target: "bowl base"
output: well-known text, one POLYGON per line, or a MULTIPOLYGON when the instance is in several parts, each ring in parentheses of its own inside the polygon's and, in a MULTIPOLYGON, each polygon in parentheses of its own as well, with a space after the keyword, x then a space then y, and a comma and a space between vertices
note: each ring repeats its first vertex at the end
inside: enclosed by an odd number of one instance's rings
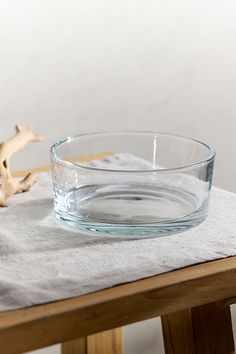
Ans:
POLYGON ((148 238, 161 237, 183 232, 189 229, 197 226, 205 220, 207 215, 199 211, 194 218, 174 222, 155 224, 142 225, 136 226, 130 225, 110 224, 88 223, 87 221, 77 220, 67 216, 60 214, 56 213, 57 218, 59 218, 62 222, 71 227, 76 228, 79 232, 93 236, 107 237, 111 238, 128 239, 137 239, 148 238))
POLYGON ((133 185, 123 184, 121 185, 92 185, 84 187, 75 188, 69 191, 63 201, 63 209, 59 204, 55 205, 57 217, 68 224, 85 233, 102 236, 124 238, 144 238, 162 236, 180 232, 195 226, 202 222, 206 218, 207 212, 207 203, 203 203, 200 208, 198 206, 199 202, 194 195, 179 189, 170 188, 165 186, 160 187, 149 185, 133 185))

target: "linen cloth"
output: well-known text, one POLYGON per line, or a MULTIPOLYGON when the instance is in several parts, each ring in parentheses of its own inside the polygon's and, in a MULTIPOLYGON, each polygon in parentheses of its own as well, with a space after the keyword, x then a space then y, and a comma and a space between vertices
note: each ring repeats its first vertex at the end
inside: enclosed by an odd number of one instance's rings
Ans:
POLYGON ((216 188, 212 189, 209 215, 206 221, 196 228, 174 235, 156 238, 133 240, 115 239, 84 235, 74 229, 63 226, 54 216, 51 177, 49 173, 42 173, 30 192, 16 195, 9 199, 9 207, 0 209, 0 311, 5 311, 72 297, 92 292, 119 284, 159 274, 202 262, 236 255, 236 195, 232 193, 216 188))

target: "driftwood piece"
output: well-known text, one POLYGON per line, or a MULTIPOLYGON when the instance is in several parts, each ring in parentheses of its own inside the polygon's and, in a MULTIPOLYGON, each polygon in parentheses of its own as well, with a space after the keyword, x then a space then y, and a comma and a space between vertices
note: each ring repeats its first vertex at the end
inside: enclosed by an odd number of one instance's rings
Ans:
POLYGON ((36 176, 30 173, 25 177, 21 181, 13 177, 10 171, 10 159, 13 154, 25 147, 25 145, 29 143, 43 140, 43 137, 35 134, 28 129, 20 125, 16 125, 16 131, 15 135, 7 140, 0 144, 0 207, 7 207, 7 199, 12 195, 19 192, 24 192, 29 190, 36 180, 36 176))

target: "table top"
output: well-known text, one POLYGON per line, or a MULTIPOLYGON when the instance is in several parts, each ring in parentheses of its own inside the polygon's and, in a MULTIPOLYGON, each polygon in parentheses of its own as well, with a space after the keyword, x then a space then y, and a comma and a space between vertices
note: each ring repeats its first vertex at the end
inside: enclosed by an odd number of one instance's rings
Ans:
MULTIPOLYGON (((23 309, 0 313, 0 348, 7 348, 4 354, 28 351, 61 342, 125 325, 135 322, 207 303, 224 300, 228 303, 233 303, 236 296, 236 257, 230 257, 225 259, 209 262, 170 272, 156 276, 121 285, 93 293, 68 299, 23 309)), ((36 172, 46 171, 47 167, 32 170, 36 172)), ((16 174, 21 175, 26 174, 27 170, 16 174)))

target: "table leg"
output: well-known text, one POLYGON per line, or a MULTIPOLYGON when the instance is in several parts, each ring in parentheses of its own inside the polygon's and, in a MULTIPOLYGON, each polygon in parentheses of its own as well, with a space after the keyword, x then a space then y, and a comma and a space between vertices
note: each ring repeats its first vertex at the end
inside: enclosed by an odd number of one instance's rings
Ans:
POLYGON ((235 354, 230 308, 229 306, 224 306, 223 302, 219 302, 217 303, 213 303, 165 315, 161 317, 165 349, 165 354, 235 354))
POLYGON ((122 328, 115 329, 99 333, 85 337, 74 340, 68 342, 62 343, 61 348, 61 353, 64 354, 123 354, 122 332, 122 328))

